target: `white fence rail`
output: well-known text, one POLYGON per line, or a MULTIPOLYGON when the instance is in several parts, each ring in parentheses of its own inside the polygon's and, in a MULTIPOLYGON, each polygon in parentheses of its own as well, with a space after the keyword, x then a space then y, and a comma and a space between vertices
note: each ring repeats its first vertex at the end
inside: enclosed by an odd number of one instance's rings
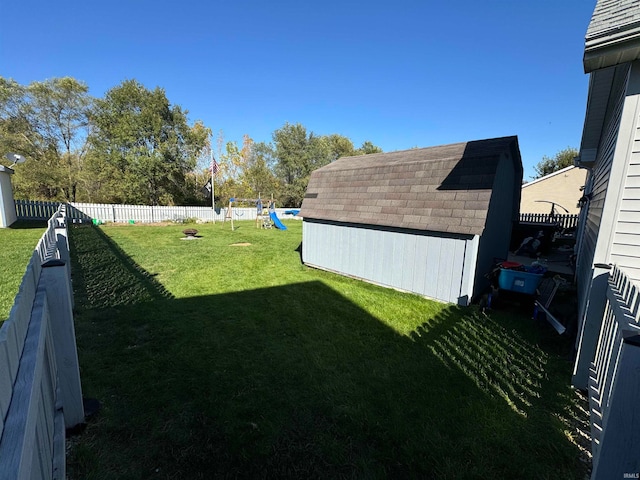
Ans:
POLYGON ((605 480, 617 478, 638 478, 640 470, 640 417, 637 406, 640 399, 640 298, 638 289, 619 268, 615 267, 608 281, 604 313, 594 359, 591 365, 588 385, 590 405, 593 462, 592 480, 605 480))
MULTIPOLYGON (((68 203, 67 215, 70 222, 90 222, 94 219, 102 222, 127 223, 131 221, 138 223, 152 223, 170 221, 183 221, 189 219, 196 219, 203 222, 223 222, 228 216, 228 207, 214 210, 210 207, 184 206, 154 206, 80 203, 68 203)), ((15 200, 18 220, 44 220, 52 216, 61 203, 23 200, 15 200)), ((239 208, 233 207, 232 212, 234 220, 255 220, 257 216, 257 208, 239 208)), ((277 207, 276 212, 278 216, 288 218, 300 218, 285 214, 289 209, 277 207)))
POLYGON ((65 430, 84 422, 84 413, 73 322, 71 285, 69 273, 68 244, 65 213, 66 208, 63 204, 49 220, 47 230, 38 243, 28 265, 9 317, 0 327, 0 479, 65 479, 65 430))
POLYGON ((566 229, 576 228, 579 220, 579 215, 575 214, 558 214, 554 215, 534 213, 520 213, 519 221, 521 222, 544 223, 557 224, 566 229))

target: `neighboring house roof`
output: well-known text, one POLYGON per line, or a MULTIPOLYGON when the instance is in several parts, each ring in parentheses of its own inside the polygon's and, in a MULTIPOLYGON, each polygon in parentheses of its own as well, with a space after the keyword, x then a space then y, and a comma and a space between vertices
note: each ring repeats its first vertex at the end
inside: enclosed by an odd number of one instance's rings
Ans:
POLYGON ((523 189, 544 181, 558 175, 563 174, 573 169, 578 168, 572 165, 556 171, 544 176, 531 181, 522 185, 523 189))
POLYGON ((312 173, 300 213, 305 218, 309 218, 341 222, 464 234, 481 234, 484 228, 497 170, 501 156, 506 155, 514 163, 514 182, 507 188, 515 188, 514 199, 516 213, 522 175, 522 168, 517 136, 506 137, 426 148, 342 158, 312 173))
POLYGON ((585 37, 585 46, 584 63, 585 73, 634 60, 640 58, 640 2, 636 0, 598 0, 585 37))

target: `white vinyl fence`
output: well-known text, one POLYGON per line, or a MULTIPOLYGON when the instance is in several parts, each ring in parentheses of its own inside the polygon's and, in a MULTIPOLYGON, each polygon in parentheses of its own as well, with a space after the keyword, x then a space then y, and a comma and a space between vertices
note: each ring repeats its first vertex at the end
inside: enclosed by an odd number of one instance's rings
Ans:
POLYGON ((569 229, 576 228, 579 220, 579 215, 575 214, 558 214, 554 215, 534 213, 520 213, 519 222, 545 223, 556 224, 565 229, 569 229))
POLYGON ((65 430, 85 422, 72 311, 73 301, 69 271, 68 242, 65 209, 63 204, 49 220, 47 229, 34 250, 8 318, 0 328, 0 479, 65 479, 65 430))
MULTIPOLYGON (((224 222, 228 217, 228 207, 214 210, 210 207, 182 206, 155 206, 78 203, 68 203, 67 215, 71 223, 90 222, 95 219, 103 223, 111 222, 118 223, 151 223, 171 221, 180 222, 190 219, 195 219, 202 222, 224 222)), ((15 200, 17 218, 23 220, 43 220, 49 218, 61 203, 23 200, 15 200)), ((246 208, 233 207, 232 212, 233 220, 255 220, 257 216, 257 211, 256 207, 246 208)), ((289 209, 277 207, 276 212, 280 218, 300 218, 285 214, 289 209)))
POLYGON ((614 267, 605 289, 606 301, 598 340, 594 357, 592 349, 584 348, 578 351, 578 361, 581 355, 590 355, 593 360, 590 367, 588 388, 590 405, 593 462, 592 480, 605 480, 621 478, 639 478, 640 470, 640 416, 639 412, 640 390, 640 299, 638 287, 633 284, 620 269, 614 267))

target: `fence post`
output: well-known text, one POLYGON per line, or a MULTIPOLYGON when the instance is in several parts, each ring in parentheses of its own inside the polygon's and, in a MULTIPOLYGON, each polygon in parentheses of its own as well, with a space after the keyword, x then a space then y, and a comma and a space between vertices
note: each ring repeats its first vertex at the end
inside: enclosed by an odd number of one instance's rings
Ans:
POLYGON ((47 261, 42 265, 41 280, 44 284, 47 296, 59 379, 60 391, 65 421, 65 428, 71 428, 83 423, 85 419, 74 326, 71 295, 71 286, 67 271, 66 263, 60 259, 52 259, 47 261))
POLYGON ((640 429, 640 416, 637 411, 637 402, 640 397, 640 336, 636 331, 622 331, 624 339, 618 362, 616 376, 603 422, 604 429, 602 433, 599 455, 594 460, 592 480, 603 480, 621 478, 637 478, 640 473, 640 437, 638 433, 640 429))
POLYGON ((588 389, 589 371, 590 365, 593 360, 600 331, 606 303, 606 290, 608 285, 610 265, 604 264, 594 264, 594 272, 588 297, 589 303, 582 319, 579 319, 580 324, 577 348, 577 354, 573 372, 572 383, 576 388, 584 390, 588 389))

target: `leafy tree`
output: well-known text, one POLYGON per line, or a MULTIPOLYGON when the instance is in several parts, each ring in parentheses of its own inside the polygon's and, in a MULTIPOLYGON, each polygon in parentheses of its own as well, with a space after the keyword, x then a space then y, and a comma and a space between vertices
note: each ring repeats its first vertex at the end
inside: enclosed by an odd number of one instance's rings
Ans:
POLYGON ((10 79, 0 78, 0 148, 5 153, 11 151, 24 155, 27 160, 16 172, 15 183, 17 196, 35 198, 75 201, 83 174, 84 163, 87 153, 87 139, 89 130, 88 115, 92 100, 88 93, 88 88, 84 83, 69 77, 49 79, 43 82, 34 82, 25 87, 10 79))
POLYGON ((198 156, 207 143, 210 131, 198 122, 193 128, 187 124, 187 113, 179 106, 170 104, 163 89, 156 87, 152 92, 134 80, 128 80, 106 92, 105 99, 98 99, 91 118, 95 130, 90 138, 93 151, 91 166, 101 195, 101 201, 156 205, 181 203, 187 195, 186 174, 194 169, 198 156))
POLYGON ((260 142, 252 145, 248 163, 243 174, 243 181, 253 193, 261 194, 265 198, 272 194, 278 198, 282 186, 273 172, 275 163, 273 151, 270 145, 260 142))
POLYGON ((373 144, 372 142, 368 141, 364 141, 360 148, 357 149, 355 153, 357 155, 364 155, 369 154, 382 153, 383 151, 381 148, 373 144))
POLYGON ((307 131, 303 125, 286 123, 283 127, 275 131, 272 136, 274 145, 274 156, 276 160, 275 173, 282 183, 283 187, 279 200, 286 206, 299 206, 302 201, 310 173, 315 169, 331 162, 331 150, 328 142, 307 131))
POLYGON ((283 205, 296 207, 301 205, 311 172, 344 156, 356 155, 381 152, 382 150, 368 141, 364 143, 360 149, 355 149, 350 139, 338 134, 333 134, 325 136, 317 136, 312 132, 308 132, 303 125, 286 123, 283 127, 273 133, 273 143, 271 150, 274 161, 274 173, 282 185, 280 201, 283 205))
MULTIPOLYGON (((210 195, 205 194, 202 189, 212 176, 210 171, 213 147, 213 139, 210 129, 206 127, 200 122, 196 122, 193 128, 195 129, 199 128, 206 129, 204 133, 206 137, 204 145, 200 151, 196 161, 196 166, 193 171, 186 174, 186 181, 187 193, 183 200, 186 205, 198 205, 211 206, 211 199, 210 195)), ((218 196, 218 192, 216 188, 216 197, 218 196)))
POLYGON ((348 156, 352 156, 357 154, 357 153, 351 140, 344 136, 337 134, 333 134, 323 137, 328 144, 330 151, 331 161, 334 161, 341 157, 348 156))
POLYGON ((578 154, 578 150, 572 147, 568 147, 559 151, 552 157, 543 156, 543 159, 534 167, 535 173, 534 179, 540 178, 567 167, 574 165, 574 159, 578 154))

